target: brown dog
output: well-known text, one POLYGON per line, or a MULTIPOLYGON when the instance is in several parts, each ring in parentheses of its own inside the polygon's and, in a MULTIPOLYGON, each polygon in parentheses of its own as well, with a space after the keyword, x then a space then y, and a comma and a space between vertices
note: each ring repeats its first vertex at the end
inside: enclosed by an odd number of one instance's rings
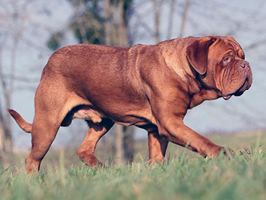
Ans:
POLYGON ((77 152, 80 159, 90 166, 101 165, 94 153, 97 142, 112 126, 116 122, 123 125, 134 125, 148 130, 149 155, 150 163, 163 161, 166 149, 169 141, 190 149, 204 156, 215 157, 224 149, 189 128, 182 123, 188 108, 192 108, 206 100, 216 99, 222 97, 227 100, 233 95, 239 96, 246 90, 250 88, 252 81, 252 76, 249 64, 245 59, 244 53, 239 44, 231 37, 215 37, 210 37, 175 39, 162 42, 156 45, 138 45, 128 48, 123 48, 84 44, 64 47, 56 51, 50 58, 43 70, 41 80, 36 92, 35 101, 35 113, 33 124, 28 124, 15 110, 8 110, 24 131, 32 133, 32 149, 26 160, 26 168, 28 172, 39 169, 42 160, 54 140, 60 126, 69 126, 73 118, 85 119, 89 125, 88 134, 77 152))

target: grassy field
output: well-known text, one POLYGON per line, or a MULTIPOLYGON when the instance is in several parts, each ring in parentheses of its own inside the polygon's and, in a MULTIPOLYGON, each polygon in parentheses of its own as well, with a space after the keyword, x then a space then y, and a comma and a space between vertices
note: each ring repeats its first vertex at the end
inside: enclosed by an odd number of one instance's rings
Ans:
POLYGON ((105 169, 90 169, 79 162, 74 151, 64 150, 49 152, 43 162, 41 173, 26 175, 23 164, 25 155, 21 155, 16 158, 14 164, 6 169, 0 168, 0 200, 13 199, 23 200, 36 199, 53 199, 57 200, 90 199, 122 199, 137 199, 144 200, 175 199, 188 200, 192 199, 213 200, 227 200, 238 199, 245 200, 266 199, 266 133, 259 132, 251 134, 215 135, 208 137, 217 144, 230 147, 235 150, 238 154, 229 161, 221 156, 216 160, 205 159, 195 154, 171 144, 167 153, 167 158, 164 164, 149 167, 147 161, 147 147, 141 143, 137 145, 142 147, 136 155, 135 162, 131 165, 124 165, 119 168, 115 166, 104 156, 99 156, 110 166, 105 169))

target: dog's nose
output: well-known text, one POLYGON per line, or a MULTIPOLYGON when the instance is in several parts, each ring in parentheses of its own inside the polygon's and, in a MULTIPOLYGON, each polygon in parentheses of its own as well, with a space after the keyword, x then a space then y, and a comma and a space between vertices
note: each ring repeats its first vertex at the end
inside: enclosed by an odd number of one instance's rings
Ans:
POLYGON ((243 68, 249 68, 250 66, 248 62, 246 61, 243 62, 239 65, 243 68))

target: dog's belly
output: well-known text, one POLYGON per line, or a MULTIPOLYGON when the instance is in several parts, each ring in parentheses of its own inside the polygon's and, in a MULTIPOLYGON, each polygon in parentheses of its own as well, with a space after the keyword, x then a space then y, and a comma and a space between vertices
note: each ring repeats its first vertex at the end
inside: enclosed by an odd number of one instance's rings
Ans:
POLYGON ((93 121, 95 123, 99 123, 101 122, 103 118, 109 118, 113 120, 115 122, 122 125, 126 126, 133 125, 140 126, 148 124, 150 124, 152 119, 151 115, 149 111, 145 109, 139 109, 141 108, 135 109, 123 108, 119 111, 117 110, 113 110, 109 108, 108 110, 101 109, 100 111, 98 110, 92 109, 86 110, 88 109, 82 109, 80 110, 76 113, 75 114, 80 116, 84 119, 93 121))
POLYGON ((152 113, 149 104, 141 99, 132 99, 134 98, 128 99, 124 98, 121 100, 111 97, 107 97, 109 98, 105 98, 105 101, 97 101, 93 104, 93 108, 95 108, 90 112, 92 113, 93 111, 95 118, 99 117, 104 118, 104 117, 112 119, 113 121, 122 125, 128 126, 129 125, 137 125, 137 126, 151 123, 152 119, 152 113), (97 116, 95 116, 95 113, 97 113, 97 116))
MULTIPOLYGON (((151 113, 148 109, 141 108, 139 107, 134 110, 130 106, 119 109, 121 110, 113 109, 112 110, 112 106, 108 107, 108 109, 104 110, 105 106, 102 107, 101 110, 95 108, 95 106, 91 105, 81 105, 75 107, 70 111, 68 113, 64 119, 61 125, 63 126, 67 126, 71 124, 72 119, 76 118, 81 119, 83 119, 87 121, 91 121, 94 123, 101 123, 104 117, 105 118, 109 118, 115 122, 119 124, 127 126, 132 125, 141 126, 145 125, 150 124, 152 120, 151 113)), ((113 108, 115 107, 117 106, 113 106, 113 108)))
POLYGON ((100 123, 102 121, 103 115, 100 113, 92 109, 87 106, 84 106, 74 113, 73 118, 76 118, 83 119, 91 121, 95 123, 100 123))

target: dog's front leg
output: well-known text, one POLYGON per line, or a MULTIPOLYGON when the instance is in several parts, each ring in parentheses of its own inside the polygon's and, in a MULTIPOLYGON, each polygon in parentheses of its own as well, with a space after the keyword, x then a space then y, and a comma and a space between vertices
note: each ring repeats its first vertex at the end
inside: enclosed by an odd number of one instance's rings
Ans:
POLYGON ((224 151, 224 155, 226 152, 223 147, 217 145, 212 142, 208 139, 194 131, 185 125, 184 124, 182 120, 177 118, 171 117, 165 117, 166 120, 162 120, 160 121, 160 125, 158 126, 160 135, 165 137, 170 141, 174 143, 187 148, 195 152, 197 152, 201 155, 205 157, 209 157, 214 158, 218 156, 221 151, 224 151))

